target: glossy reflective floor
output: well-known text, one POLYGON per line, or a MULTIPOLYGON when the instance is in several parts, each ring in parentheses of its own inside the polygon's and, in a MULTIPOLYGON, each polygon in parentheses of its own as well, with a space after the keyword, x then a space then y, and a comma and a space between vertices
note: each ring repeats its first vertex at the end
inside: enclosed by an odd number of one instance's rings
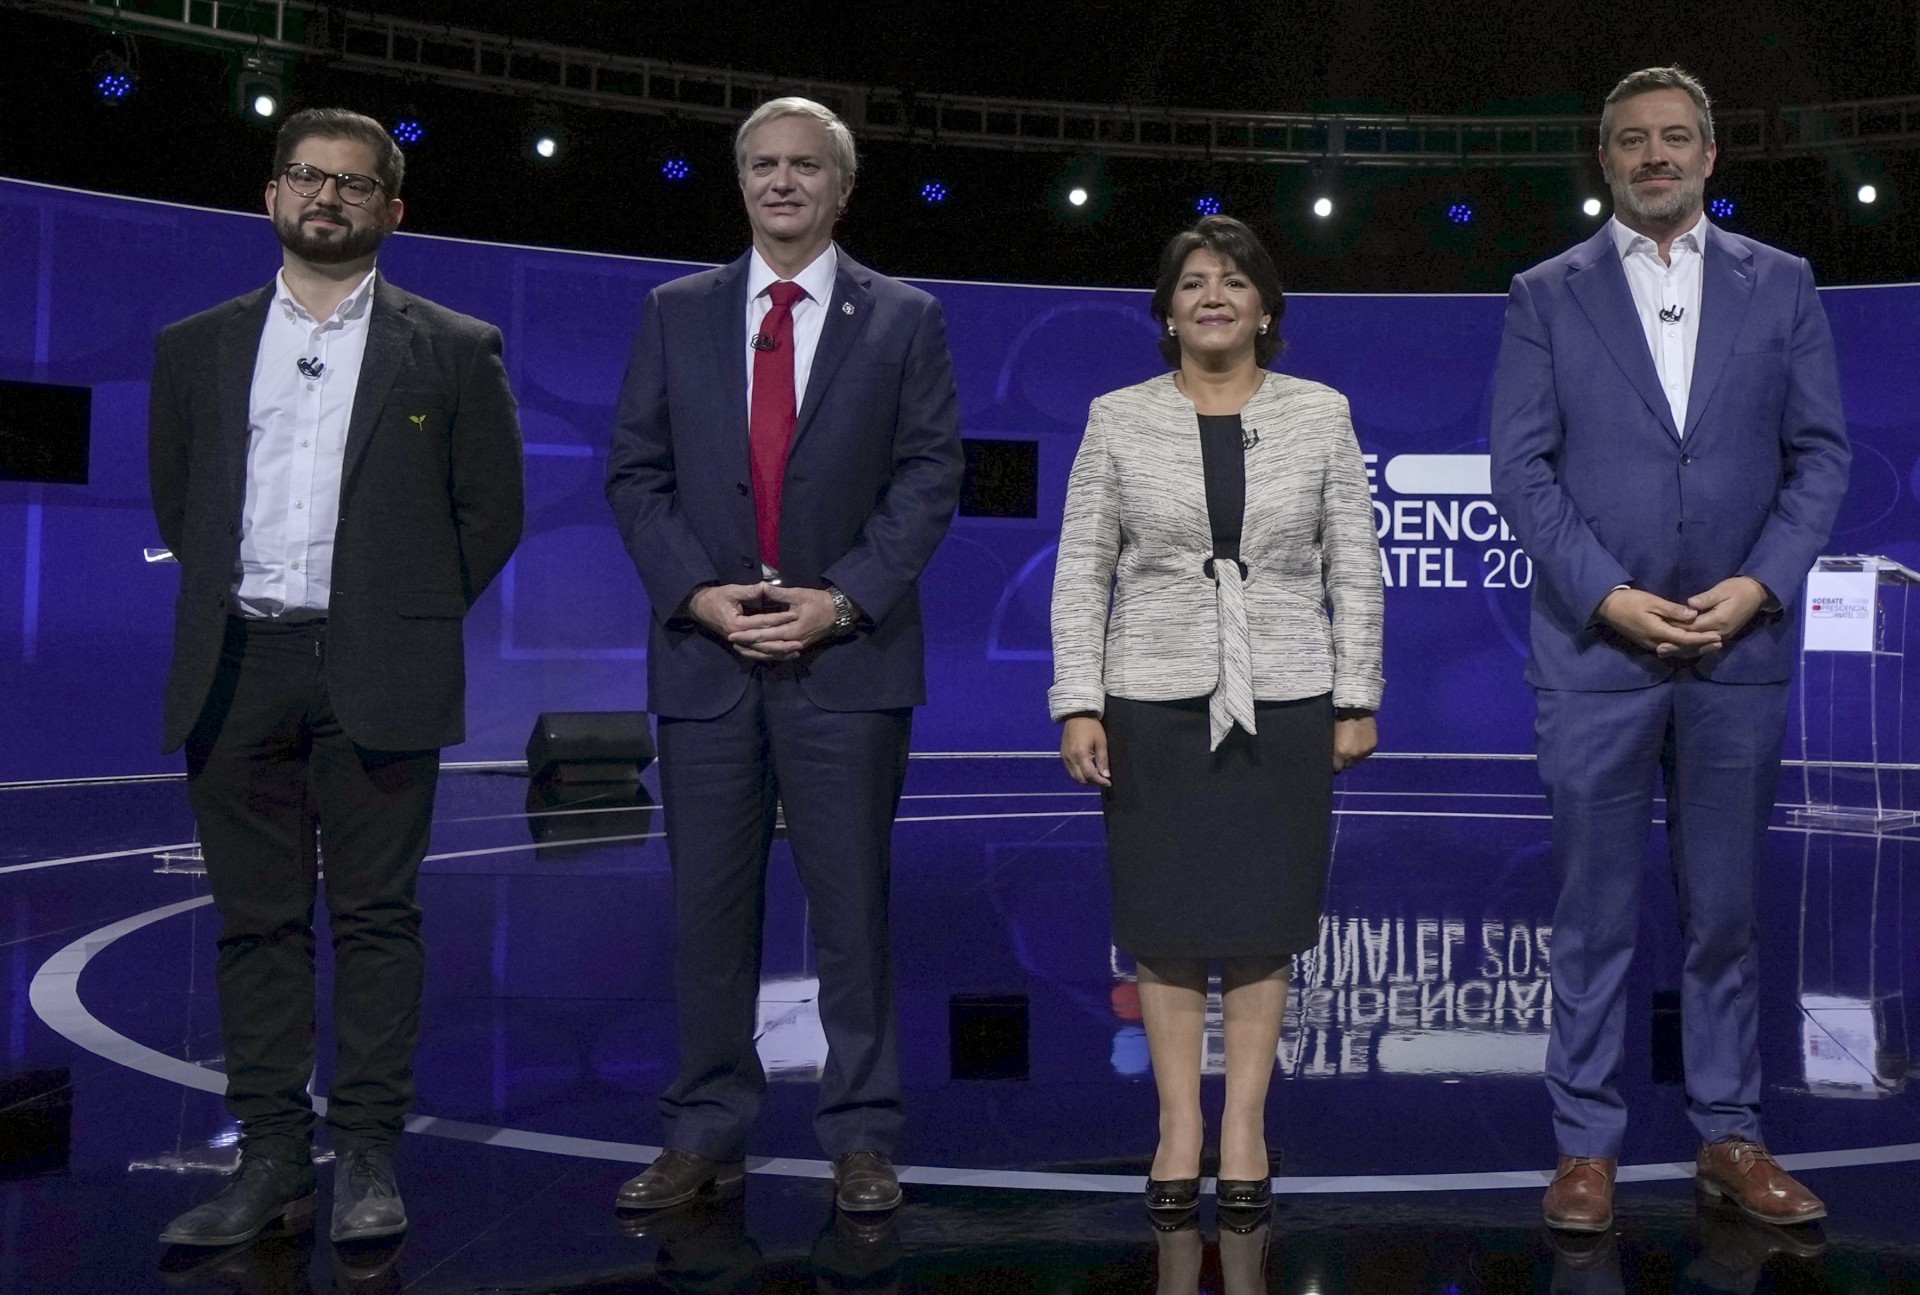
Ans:
POLYGON ((166 1219, 211 1191, 235 1154, 223 1107, 211 971, 214 918, 194 856, 182 782, 170 779, 0 788, 0 945, 9 968, 0 1103, 0 1290, 25 1292, 418 1290, 431 1292, 888 1291, 1072 1292, 1875 1291, 1920 1288, 1920 1093, 1912 1062, 1920 985, 1920 836, 1807 833, 1780 811, 1762 872, 1764 1102, 1770 1144, 1832 1207, 1828 1226, 1786 1233, 1698 1206, 1688 1175, 1695 1145, 1679 1088, 1675 921, 1657 829, 1626 1061, 1632 1123, 1614 1236, 1560 1248, 1538 1225, 1538 1198, 1553 1151, 1540 1071, 1550 1013, 1551 899, 1544 806, 1529 761, 1377 760, 1344 780, 1322 943, 1300 961, 1269 1112, 1279 1203, 1267 1227, 1222 1232, 1206 1199, 1196 1228, 1156 1234, 1137 1202, 1154 1132, 1154 1102, 1129 962, 1109 946, 1098 805, 1043 758, 926 757, 914 760, 896 839, 895 927, 910 1124, 900 1156, 909 1202, 876 1225, 837 1220, 809 1123, 821 1050, 804 903, 782 844, 771 872, 761 1049, 773 1081, 743 1202, 652 1219, 616 1217, 613 1192, 659 1142, 653 1101, 671 1066, 668 877, 658 811, 644 804, 530 805, 525 777, 506 770, 449 770, 422 887, 431 957, 419 1108, 400 1161, 413 1227, 401 1245, 344 1253, 310 1231, 276 1232, 235 1253, 164 1251, 153 1239, 166 1219))

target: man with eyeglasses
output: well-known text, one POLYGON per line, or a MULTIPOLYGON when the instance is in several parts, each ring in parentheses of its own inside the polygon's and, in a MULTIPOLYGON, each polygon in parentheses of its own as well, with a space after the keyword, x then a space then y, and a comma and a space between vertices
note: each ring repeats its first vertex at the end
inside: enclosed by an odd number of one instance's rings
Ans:
POLYGON ((377 249, 402 220, 402 153, 377 121, 344 109, 298 112, 281 129, 264 203, 284 252, 275 282, 161 330, 150 404, 150 467, 156 522, 182 573, 164 723, 167 748, 185 746, 189 795, 221 924, 216 960, 229 1109, 241 1125, 241 1162, 220 1193, 167 1226, 163 1243, 228 1247, 316 1209, 312 1156, 315 984, 313 913, 322 858, 334 965, 335 1064, 325 1112, 336 1157, 331 1235, 336 1242, 397 1235, 408 1226, 392 1159, 414 1091, 413 1068, 424 966, 415 879, 426 848, 441 748, 464 738, 463 616, 511 555, 522 527, 523 483, 519 429, 496 328, 402 291, 374 271, 377 249))

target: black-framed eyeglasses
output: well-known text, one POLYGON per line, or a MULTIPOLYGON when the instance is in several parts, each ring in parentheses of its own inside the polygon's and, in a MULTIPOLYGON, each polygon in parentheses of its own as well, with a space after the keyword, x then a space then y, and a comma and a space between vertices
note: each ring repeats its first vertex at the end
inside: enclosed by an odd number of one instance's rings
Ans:
POLYGON ((295 194, 303 198, 313 198, 319 194, 329 179, 334 182, 336 191, 342 201, 351 205, 364 206, 384 187, 381 182, 371 177, 355 173, 329 173, 308 164, 292 163, 283 169, 280 177, 295 194))

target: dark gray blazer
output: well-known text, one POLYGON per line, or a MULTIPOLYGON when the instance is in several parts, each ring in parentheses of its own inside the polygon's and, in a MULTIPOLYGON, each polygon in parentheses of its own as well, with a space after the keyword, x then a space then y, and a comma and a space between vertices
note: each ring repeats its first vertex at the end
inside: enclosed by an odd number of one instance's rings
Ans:
MULTIPOLYGON (((495 327, 407 293, 380 277, 374 287, 367 341, 348 432, 328 615, 328 682, 332 703, 348 735, 360 745, 382 750, 421 750, 453 744, 464 738, 464 615, 508 560, 521 534, 524 489, 519 426, 495 327)), ((201 713, 215 679, 237 565, 245 488, 250 394, 259 341, 273 293, 271 285, 169 326, 158 335, 149 420, 151 490, 160 535, 181 564, 173 659, 165 699, 164 740, 168 751, 181 746, 201 713)))

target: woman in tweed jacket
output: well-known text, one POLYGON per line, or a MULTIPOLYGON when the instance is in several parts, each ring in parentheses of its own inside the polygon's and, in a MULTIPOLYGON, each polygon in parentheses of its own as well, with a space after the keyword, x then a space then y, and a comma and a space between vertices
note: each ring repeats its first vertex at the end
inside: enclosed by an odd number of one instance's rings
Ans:
POLYGON ((1205 1127, 1198 1097, 1208 969, 1218 959, 1224 994, 1226 1097, 1220 1128, 1219 1192, 1223 1211, 1246 1218, 1271 1203, 1264 1111, 1287 994, 1291 955, 1315 943, 1329 852, 1332 775, 1371 754, 1382 687, 1382 575, 1366 473, 1344 398, 1334 389, 1264 369, 1278 352, 1285 302, 1272 259, 1244 223, 1211 216, 1167 245, 1152 305, 1172 372, 1096 399, 1071 474, 1054 584, 1052 717, 1064 723, 1062 759, 1076 781, 1103 788, 1117 945, 1133 955, 1160 1105, 1160 1136, 1146 1192, 1156 1220, 1179 1220, 1196 1206, 1205 1127))

